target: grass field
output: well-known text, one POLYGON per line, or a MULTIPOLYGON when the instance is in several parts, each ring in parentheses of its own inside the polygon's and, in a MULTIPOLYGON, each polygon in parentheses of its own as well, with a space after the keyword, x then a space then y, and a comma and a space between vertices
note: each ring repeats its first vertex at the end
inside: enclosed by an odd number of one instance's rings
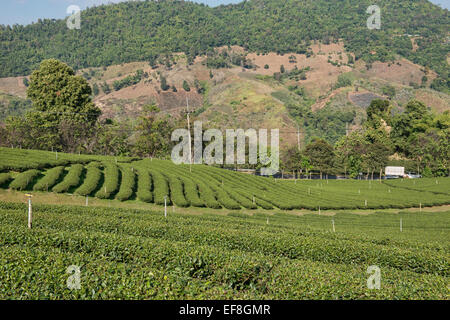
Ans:
POLYGON ((450 199, 449 194, 450 178, 385 181, 339 181, 313 180, 283 181, 247 175, 205 166, 193 166, 192 174, 187 166, 175 166, 170 161, 120 158, 60 155, 57 163, 53 153, 1 148, 0 199, 0 299, 448 299, 450 292, 449 281, 450 263, 450 199), (81 290, 70 290, 67 285, 69 266, 79 266, 81 290), (378 266, 381 272, 380 289, 368 289, 369 266, 378 266), (33 194, 33 229, 27 229, 26 191, 33 194), (170 206, 164 216, 164 200, 170 206))

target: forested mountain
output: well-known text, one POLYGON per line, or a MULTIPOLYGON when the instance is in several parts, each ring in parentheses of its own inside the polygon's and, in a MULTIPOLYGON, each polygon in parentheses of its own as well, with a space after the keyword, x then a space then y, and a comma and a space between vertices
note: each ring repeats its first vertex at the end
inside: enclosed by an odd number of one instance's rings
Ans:
POLYGON ((231 5, 211 8, 207 6, 183 1, 135 1, 95 7, 83 11, 81 15, 82 23, 80 30, 68 30, 65 20, 42 20, 27 26, 0 26, 0 77, 26 75, 36 68, 43 59, 50 58, 60 59, 75 68, 96 67, 134 61, 150 61, 160 54, 175 52, 185 52, 191 60, 197 55, 206 53, 213 48, 225 45, 238 45, 254 52, 307 53, 311 44, 317 40, 327 43, 343 39, 348 50, 355 54, 356 59, 363 59, 368 62, 393 60, 395 54, 399 54, 414 62, 429 67, 441 75, 434 83, 434 87, 441 90, 448 90, 449 68, 447 57, 450 47, 448 36, 450 21, 449 12, 425 0, 382 0, 375 2, 381 9, 382 26, 380 30, 368 30, 366 23, 370 15, 365 11, 374 2, 369 0, 253 0, 231 5))

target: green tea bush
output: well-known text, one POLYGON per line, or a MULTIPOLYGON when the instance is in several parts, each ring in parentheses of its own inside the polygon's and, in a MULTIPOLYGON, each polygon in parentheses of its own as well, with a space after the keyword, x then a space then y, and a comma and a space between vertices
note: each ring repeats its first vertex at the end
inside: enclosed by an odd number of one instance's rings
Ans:
POLYGON ((52 188, 58 181, 61 177, 64 171, 65 166, 58 166, 47 171, 47 172, 43 178, 41 179, 34 185, 33 190, 36 191, 48 191, 52 189, 52 188))
POLYGON ((183 177, 182 180, 184 186, 184 190, 186 199, 192 206, 197 207, 205 207, 205 205, 204 201, 200 198, 199 194, 199 190, 196 183, 190 179, 188 178, 183 177))
MULTIPOLYGON (((450 178, 377 181, 365 180, 280 180, 272 178, 247 175, 211 166, 199 165, 175 165, 170 161, 151 159, 139 160, 126 158, 117 162, 128 161, 128 166, 137 170, 140 176, 140 170, 148 171, 150 175, 149 179, 144 177, 137 180, 136 194, 139 201, 154 202, 162 206, 166 195, 168 204, 177 203, 181 206, 205 207, 218 209, 223 207, 232 210, 261 208, 267 210, 277 208, 283 210, 297 210, 306 209, 314 211, 322 210, 397 209, 446 205, 450 204, 449 192, 450 178)), ((103 174, 98 183, 98 191, 95 195, 99 198, 108 199, 114 198, 120 187, 120 171, 114 158, 108 157, 59 154, 63 161, 82 162, 91 161, 87 167, 103 168, 103 174)), ((0 147, 0 166, 10 163, 18 164, 22 167, 29 161, 32 166, 52 163, 48 158, 56 154, 42 151, 14 150, 0 147)), ((62 189, 62 192, 72 191, 79 183, 74 186, 63 181, 71 177, 70 173, 59 185, 53 186, 54 190, 62 189)), ((35 189, 46 190, 45 179, 51 179, 50 175, 38 181, 35 189)), ((91 174, 87 172, 86 176, 87 182, 91 174)))
POLYGON ((199 188, 200 199, 204 201, 207 207, 213 209, 218 209, 222 208, 222 207, 215 197, 215 194, 212 189, 207 186, 208 185, 199 180, 197 180, 198 190, 199 188))
POLYGON ((96 165, 91 165, 91 164, 87 166, 87 168, 86 177, 83 183, 75 192, 75 194, 77 194, 81 196, 88 196, 92 194, 98 187, 100 181, 102 177, 102 173, 98 166, 96 165))
POLYGON ((138 168, 138 180, 137 197, 139 200, 144 202, 151 203, 154 201, 152 190, 152 182, 151 177, 148 171, 144 169, 140 168, 138 168))
POLYGON ((128 200, 133 196, 135 185, 135 176, 134 169, 131 167, 122 167, 121 170, 122 175, 122 179, 119 191, 116 196, 116 198, 120 201, 124 201, 128 200))
POLYGON ((247 215, 233 212, 228 215, 209 214, 188 216, 184 213, 171 213, 167 219, 159 212, 132 209, 34 205, 33 210, 37 215, 36 228, 31 232, 24 227, 23 212, 27 211, 25 203, 0 203, 0 245, 5 249, 0 251, 0 298, 19 298, 25 295, 31 299, 47 296, 57 299, 146 299, 150 298, 199 299, 403 299, 446 299, 448 295, 448 278, 450 271, 448 260, 449 245, 445 238, 450 212, 425 212, 375 213, 370 215, 338 214, 333 217, 336 223, 336 232, 331 231, 330 216, 309 215, 297 216, 285 213, 247 215), (82 266, 83 281, 82 290, 67 290, 65 271, 68 260, 82 266), (380 290, 367 289, 367 267, 371 265, 378 265, 383 272, 380 290), (39 270, 41 277, 47 279, 46 285, 34 277, 25 277, 32 270, 39 270), (398 229, 399 218, 403 218, 404 229, 401 234, 398 229))
POLYGON ((10 182, 12 179, 11 175, 8 173, 0 173, 0 186, 3 186, 10 182))
POLYGON ((14 190, 18 190, 20 191, 27 190, 34 181, 40 174, 39 170, 32 169, 19 174, 11 183, 9 187, 14 190))
POLYGON ((81 177, 84 169, 83 165, 79 164, 73 164, 69 169, 67 174, 64 178, 62 182, 61 182, 52 188, 53 192, 62 193, 68 192, 71 188, 73 188, 77 187, 80 183, 81 177))
POLYGON ((234 200, 242 206, 248 209, 257 209, 256 203, 252 203, 254 202, 241 194, 241 193, 233 191, 232 189, 227 187, 223 187, 224 191, 234 200))
POLYGON ((154 170, 149 171, 151 174, 154 186, 154 199, 156 204, 160 205, 164 205, 165 201, 166 196, 167 204, 171 204, 171 203, 169 195, 170 194, 168 182, 164 176, 158 171, 154 170))
POLYGON ((213 187, 213 189, 217 195, 217 199, 220 204, 227 209, 233 210, 237 210, 241 209, 241 206, 233 199, 229 196, 227 192, 219 187, 213 187))
POLYGON ((190 202, 186 201, 183 190, 183 185, 180 179, 172 175, 168 175, 168 179, 169 183, 171 199, 176 206, 181 207, 190 207, 190 202))
POLYGON ((103 185, 97 192, 95 196, 101 199, 109 199, 119 188, 120 171, 118 166, 114 163, 110 162, 106 162, 102 165, 104 165, 104 170, 103 174, 104 180, 103 185))

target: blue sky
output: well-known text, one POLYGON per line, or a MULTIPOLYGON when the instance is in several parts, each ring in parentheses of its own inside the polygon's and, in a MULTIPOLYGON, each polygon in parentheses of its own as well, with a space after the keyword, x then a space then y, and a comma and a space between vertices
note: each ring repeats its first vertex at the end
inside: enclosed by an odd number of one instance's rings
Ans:
MULTIPOLYGON (((81 8, 84 8, 106 3, 117 3, 125 0, 0 0, 0 24, 11 25, 16 23, 21 24, 27 24, 35 21, 39 18, 63 18, 67 15, 66 11, 69 5, 77 5, 81 8)), ((212 6, 216 6, 221 4, 234 3, 240 2, 240 0, 198 0, 195 2, 201 2, 212 6)), ((431 2, 438 4, 445 8, 450 9, 450 0, 431 0, 431 2)))

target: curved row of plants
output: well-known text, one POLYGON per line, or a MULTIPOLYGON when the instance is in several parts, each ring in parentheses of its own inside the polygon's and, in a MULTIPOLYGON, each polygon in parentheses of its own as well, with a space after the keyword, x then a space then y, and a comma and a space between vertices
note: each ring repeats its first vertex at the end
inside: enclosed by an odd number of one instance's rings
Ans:
POLYGON ((69 190, 78 186, 79 186, 84 169, 84 166, 80 164, 74 164, 68 169, 68 173, 67 174, 64 178, 62 182, 61 182, 52 188, 53 191, 59 193, 65 193, 69 191, 69 190))
POLYGON ((116 195, 116 199, 120 201, 124 201, 128 200, 133 197, 135 187, 136 181, 135 182, 136 176, 134 170, 134 168, 130 166, 121 166, 120 171, 121 169, 121 176, 122 178, 119 191, 116 195))
POLYGON ((120 171, 118 165, 114 163, 110 162, 104 162, 103 165, 104 170, 103 171, 103 184, 100 188, 95 195, 97 198, 104 199, 109 199, 117 192, 119 188, 120 178, 120 171))
POLYGON ((82 184, 75 192, 75 194, 83 196, 88 196, 95 192, 96 191, 99 185, 100 181, 102 177, 102 172, 100 168, 98 163, 92 163, 87 166, 86 176, 82 184))
POLYGON ((136 195, 139 200, 147 203, 151 203, 154 202, 154 199, 152 191, 153 189, 153 181, 149 171, 141 167, 140 166, 137 170, 138 182, 137 191, 136 195))
POLYGON ((35 184, 33 188, 34 191, 47 191, 51 190, 53 186, 55 186, 62 176, 64 172, 65 167, 63 166, 58 166, 60 167, 55 167, 47 171, 46 175, 35 184))
POLYGON ((381 183, 377 181, 322 181, 314 180, 284 181, 242 174, 213 167, 203 166, 193 166, 191 171, 188 166, 177 166, 169 161, 157 160, 143 160, 135 163, 118 165, 111 161, 91 162, 85 167, 81 164, 75 164, 67 168, 57 166, 42 173, 34 169, 19 173, 3 173, 0 186, 18 190, 52 191, 60 193, 74 192, 79 195, 93 195, 102 199, 116 199, 124 201, 133 199, 136 191, 136 198, 141 201, 160 205, 173 204, 182 207, 193 207, 224 208, 232 210, 262 208, 268 210, 278 208, 283 210, 304 209, 371 209, 421 207, 450 204, 450 200, 446 192, 435 191, 450 185, 448 180, 429 180, 417 181, 398 181, 381 183))
POLYGON ((28 190, 30 185, 41 173, 40 171, 35 169, 31 169, 21 173, 13 180, 9 186, 11 189, 16 190, 22 191, 23 190, 28 190))

